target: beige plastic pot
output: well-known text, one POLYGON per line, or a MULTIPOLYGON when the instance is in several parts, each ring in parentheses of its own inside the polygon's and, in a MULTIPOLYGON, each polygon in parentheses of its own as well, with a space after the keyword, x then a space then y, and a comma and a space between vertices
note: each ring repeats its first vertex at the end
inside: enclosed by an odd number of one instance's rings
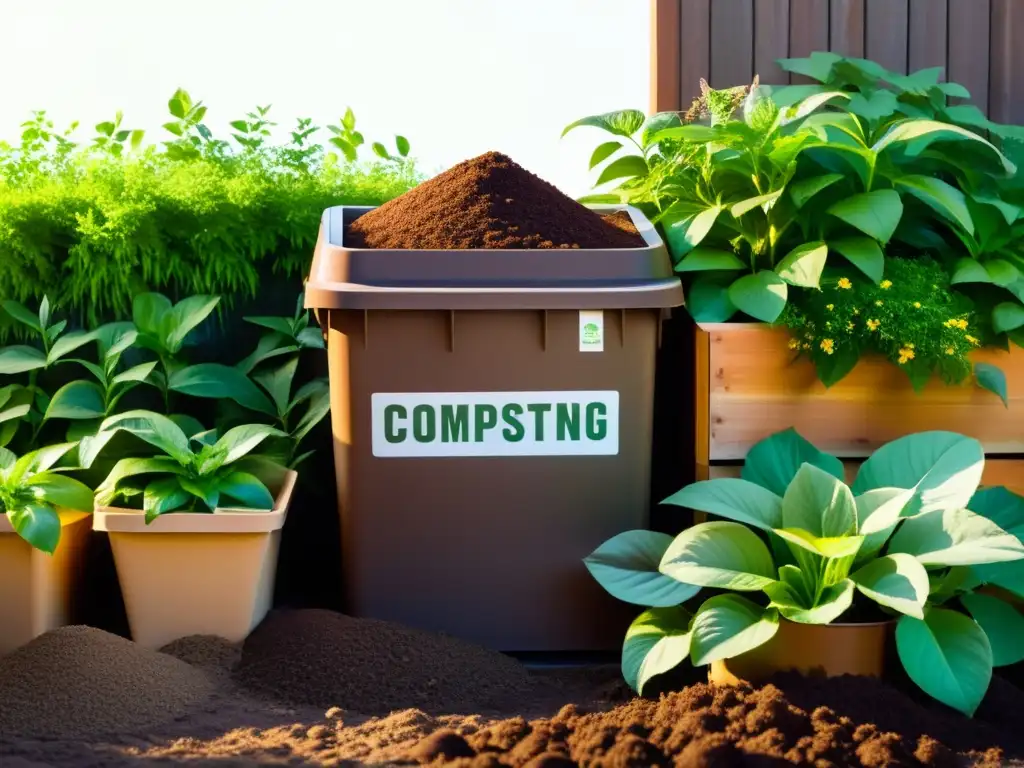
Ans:
POLYGON ((34 549, 14 531, 6 515, 0 512, 0 657, 41 634, 71 622, 71 595, 89 533, 89 513, 58 509, 61 525, 61 537, 54 555, 34 549))
POLYGON ((180 637, 198 634, 216 635, 240 643, 266 615, 271 605, 281 533, 298 474, 290 469, 268 485, 275 494, 274 509, 265 511, 217 507, 214 513, 171 513, 160 516, 147 526, 141 511, 109 507, 96 507, 93 529, 108 532, 133 641, 154 650, 180 637))
POLYGON ((778 672, 793 671, 812 677, 833 677, 846 674, 879 677, 883 674, 888 640, 895 627, 895 621, 855 624, 810 625, 781 619, 777 633, 769 642, 749 652, 730 659, 713 662, 709 669, 709 682, 722 685, 732 685, 742 681, 757 683, 778 672))

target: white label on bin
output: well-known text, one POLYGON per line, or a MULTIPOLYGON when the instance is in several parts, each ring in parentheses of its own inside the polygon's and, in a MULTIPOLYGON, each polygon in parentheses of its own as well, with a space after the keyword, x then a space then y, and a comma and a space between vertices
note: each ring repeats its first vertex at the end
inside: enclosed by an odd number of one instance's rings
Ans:
POLYGON ((604 348, 604 312, 600 310, 580 310, 579 315, 579 348, 581 352, 602 352, 604 348))
POLYGON ((372 427, 372 449, 374 457, 461 457, 582 456, 617 455, 619 444, 619 393, 615 391, 539 391, 535 392, 377 393, 371 395, 372 427))

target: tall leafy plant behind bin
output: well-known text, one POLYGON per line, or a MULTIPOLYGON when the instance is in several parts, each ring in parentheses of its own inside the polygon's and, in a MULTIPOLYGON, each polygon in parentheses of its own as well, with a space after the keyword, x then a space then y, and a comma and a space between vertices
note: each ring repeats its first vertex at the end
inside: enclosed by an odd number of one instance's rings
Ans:
POLYGON ((632 624, 623 647, 623 675, 635 690, 688 658, 697 666, 741 655, 771 640, 781 620, 824 625, 839 621, 856 603, 873 603, 881 612, 897 618, 896 637, 899 656, 909 676, 929 695, 971 716, 987 691, 993 665, 1024 660, 1019 622, 1007 622, 985 597, 979 600, 965 574, 971 569, 1024 560, 1024 543, 990 519, 969 509, 983 471, 984 455, 979 442, 953 433, 933 432, 912 435, 884 445, 863 463, 851 488, 843 482, 843 464, 788 429, 763 441, 750 450, 740 477, 709 480, 689 485, 663 502, 708 513, 719 519, 694 526, 675 537, 649 531, 628 531, 606 542, 585 560, 590 572, 610 594, 628 602, 652 607, 632 624), (707 588, 726 590, 691 609, 682 606, 707 588))

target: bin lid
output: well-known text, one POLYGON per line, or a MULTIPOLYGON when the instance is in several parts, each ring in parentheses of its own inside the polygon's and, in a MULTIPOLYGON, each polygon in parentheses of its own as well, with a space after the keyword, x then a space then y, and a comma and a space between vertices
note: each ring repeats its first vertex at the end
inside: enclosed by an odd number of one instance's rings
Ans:
POLYGON ((305 290, 305 307, 313 309, 391 309, 456 310, 669 308, 683 305, 682 283, 674 274, 668 252, 654 226, 638 208, 624 205, 589 205, 599 213, 626 211, 646 243, 644 247, 596 249, 371 249, 345 246, 347 226, 374 207, 338 206, 325 210, 305 290))

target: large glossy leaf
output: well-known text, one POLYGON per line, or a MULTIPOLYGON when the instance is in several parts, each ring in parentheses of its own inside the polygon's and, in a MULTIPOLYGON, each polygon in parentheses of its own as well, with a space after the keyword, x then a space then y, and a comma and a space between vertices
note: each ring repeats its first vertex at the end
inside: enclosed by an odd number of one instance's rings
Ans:
MULTIPOLYGON (((192 455, 188 438, 176 423, 167 417, 154 412, 142 410, 134 410, 112 416, 101 423, 100 434, 118 431, 126 431, 164 452, 180 464, 185 465, 189 463, 192 455)), ((85 453, 92 454, 88 449, 85 453)))
POLYGON ((801 529, 821 538, 834 538, 855 534, 857 530, 857 514, 853 494, 844 482, 830 473, 811 464, 803 464, 782 498, 782 527, 801 529))
POLYGON ((59 516, 53 507, 47 504, 37 503, 31 503, 7 511, 8 518, 15 532, 36 549, 52 554, 55 552, 61 536, 61 528, 59 516))
POLYGON ((162 475, 166 474, 181 475, 186 471, 176 461, 168 457, 154 457, 150 458, 128 458, 119 460, 114 466, 111 471, 96 489, 96 502, 102 505, 109 504, 117 494, 119 484, 122 480, 140 475, 155 474, 162 475))
POLYGON ((192 497, 190 493, 183 489, 176 476, 152 481, 145 487, 143 495, 143 509, 148 523, 160 515, 178 510, 187 504, 192 497))
POLYGON ((984 488, 976 492, 968 504, 969 509, 987 518, 1004 530, 1018 536, 1018 538, 1024 538, 1024 497, 1014 493, 1002 486, 984 488))
POLYGON ((222 496, 226 496, 239 502, 246 508, 261 510, 271 510, 274 505, 274 498, 265 485, 255 475, 235 469, 219 479, 219 490, 222 496))
POLYGON ((729 299, 739 310, 758 320, 770 323, 778 319, 785 307, 788 297, 788 290, 786 282, 773 272, 768 270, 761 271, 741 277, 731 284, 728 290, 729 299))
POLYGON ((962 595, 961 601, 973 618, 983 629, 988 639, 992 650, 993 666, 1007 666, 1024 661, 1024 615, 1016 607, 997 597, 981 593, 962 595))
POLYGON ((886 531, 891 531, 902 515, 903 511, 910 502, 915 493, 912 489, 892 488, 877 488, 866 492, 855 498, 858 520, 858 533, 865 535, 871 535, 886 531))
POLYGON ((941 608, 929 608, 923 621, 906 615, 897 624, 896 636, 898 652, 903 665, 911 679, 929 695, 969 716, 973 715, 983 699, 991 678, 993 660, 991 646, 985 633, 975 621, 955 611, 941 608))
POLYGON ((666 239, 666 243, 674 259, 678 261, 701 243, 711 230, 722 210, 721 206, 713 206, 704 210, 670 222, 664 228, 666 239))
POLYGON ((842 255, 875 283, 881 282, 884 274, 884 255, 877 241, 869 237, 847 237, 828 241, 828 247, 842 255))
POLYGON ((105 406, 103 389, 99 385, 91 381, 77 380, 69 383, 60 388, 53 396, 47 408, 45 415, 45 419, 91 419, 100 418, 105 415, 105 406))
POLYGON ((682 123, 679 113, 675 112, 660 112, 647 117, 641 128, 641 145, 646 149, 651 146, 653 137, 661 131, 671 128, 680 126, 682 123))
POLYGON ((686 295, 686 308, 693 319, 699 323, 705 323, 726 322, 735 315, 738 310, 729 298, 729 283, 718 276, 703 275, 695 280, 686 295))
POLYGON ((1005 407, 1009 408, 1008 385, 1005 373, 999 367, 989 363, 978 362, 973 365, 974 378, 978 386, 997 395, 1001 400, 1005 407))
POLYGON ((845 178, 842 174, 834 173, 812 177, 788 184, 787 189, 795 207, 799 209, 818 193, 835 183, 845 178))
POLYGON ((171 390, 198 397, 214 399, 228 398, 249 409, 272 416, 276 414, 273 404, 243 372, 234 367, 213 363, 204 363, 177 370, 170 377, 169 386, 171 390))
POLYGON ((951 284, 976 283, 991 284, 1009 288, 1021 279, 1021 272, 1010 262, 1000 259, 989 259, 982 262, 968 256, 957 260, 951 280, 951 284))
POLYGON ((828 255, 828 247, 824 242, 816 241, 799 245, 783 257, 775 269, 776 273, 786 282, 795 286, 810 288, 818 288, 828 255))
POLYGON ((958 225, 966 232, 974 234, 974 224, 964 194, 958 189, 936 177, 919 175, 898 176, 894 181, 895 185, 913 195, 949 221, 958 225))
POLYGON ((621 533, 605 542, 584 559, 584 563, 593 577, 609 594, 623 601, 644 606, 663 607, 675 606, 691 598, 699 591, 700 587, 682 583, 658 571, 662 558, 672 541, 672 537, 666 534, 645 530, 633 530, 621 533))
POLYGON ((903 205, 898 193, 893 190, 883 189, 851 196, 834 204, 828 209, 828 213, 840 219, 883 244, 887 243, 894 233, 902 217, 903 205))
POLYGON ((279 417, 284 415, 288 408, 292 384, 298 364, 298 356, 293 356, 277 367, 253 375, 253 379, 269 394, 279 417))
POLYGON ((681 607, 654 608, 643 613, 629 626, 622 650, 621 668, 624 679, 631 688, 641 694, 646 684, 655 676, 669 671, 687 659, 691 651, 689 628, 691 614, 681 607))
POLYGON ((257 424, 237 426, 227 431, 215 444, 214 449, 225 453, 225 464, 233 463, 249 453, 264 440, 271 437, 286 437, 285 433, 269 425, 257 424))
POLYGON ((52 505, 85 512, 93 512, 93 491, 82 482, 57 472, 41 472, 32 477, 29 484, 43 500, 52 505))
MULTIPOLYGON (((837 458, 819 450, 792 428, 774 434, 756 443, 748 452, 741 473, 742 479, 757 484, 781 498, 803 464, 807 463, 822 469, 838 479, 844 478, 843 463, 837 458)), ((780 518, 770 527, 777 527, 782 523, 780 518)))
POLYGON ((913 154, 919 154, 934 141, 967 140, 987 148, 999 162, 1007 175, 1013 175, 1016 171, 1014 164, 990 142, 974 132, 959 126, 932 120, 917 119, 904 121, 896 124, 872 147, 873 152, 880 153, 897 143, 906 142, 913 142, 913 154))
POLYGON ((698 246, 685 255, 675 268, 676 272, 705 271, 724 270, 733 271, 746 269, 747 265, 732 252, 708 247, 698 246))
POLYGON ((848 578, 824 589, 819 599, 813 607, 805 607, 790 585, 780 581, 769 585, 764 589, 772 601, 772 607, 776 608, 784 618, 798 623, 824 625, 831 623, 840 617, 851 605, 855 591, 853 583, 848 578))
POLYGON ((816 51, 805 58, 784 58, 777 61, 780 67, 789 72, 806 76, 823 83, 830 79, 833 66, 842 60, 841 56, 832 52, 816 51))
POLYGON ((113 384, 123 384, 131 382, 143 382, 149 377, 157 365, 156 361, 143 363, 128 369, 119 374, 115 375, 111 380, 113 384))
POLYGON ((737 478, 717 478, 691 484, 663 500, 662 504, 670 504, 715 515, 766 530, 782 526, 782 498, 749 480, 737 478))
POLYGON ((966 509, 946 509, 932 511, 904 521, 889 542, 889 553, 903 552, 917 558, 923 565, 933 567, 980 565, 1024 559, 1024 543, 989 520, 966 509))
POLYGON ((646 119, 644 113, 638 110, 621 110, 582 118, 565 127, 562 133, 563 137, 576 127, 585 126, 597 127, 615 135, 626 137, 632 137, 643 125, 646 119))
POLYGON ((45 367, 47 363, 44 353, 33 347, 22 345, 13 345, 0 348, 0 375, 13 375, 39 369, 45 367))
POLYGON ((691 623, 691 658, 694 665, 699 666, 734 657, 752 650, 768 642, 778 630, 778 615, 775 609, 765 609, 739 595, 725 594, 708 599, 700 608, 691 623))
POLYGON ((984 451, 979 441, 952 432, 930 431, 905 436, 880 447, 862 464, 852 487, 856 496, 875 488, 899 488, 916 489, 914 512, 966 507, 980 482, 984 467, 984 451))
POLYGON ((591 170, 602 163, 617 151, 622 148, 623 144, 618 141, 603 142, 595 149, 590 158, 589 167, 591 170))
POLYGON ((51 348, 47 357, 47 362, 52 363, 64 357, 75 350, 80 348, 85 345, 94 341, 98 338, 98 331, 73 331, 58 338, 51 348))
POLYGON ((922 620, 923 612, 929 593, 929 576, 923 565, 912 556, 905 554, 892 554, 873 560, 855 572, 850 577, 861 593, 881 605, 922 620))
POLYGON ((772 205, 783 193, 785 189, 780 189, 769 193, 749 198, 733 204, 729 209, 730 213, 733 217, 738 218, 757 208, 763 209, 772 205))
POLYGON ((997 305, 993 310, 992 318, 994 330, 999 333, 1010 331, 1019 328, 1024 327, 1024 306, 1015 302, 1004 302, 997 305))
POLYGON ((20 457, 8 471, 8 478, 10 482, 17 483, 37 473, 44 472, 52 468, 76 446, 73 442, 49 445, 27 453, 20 457))
POLYGON ((151 292, 137 295, 133 300, 133 322, 140 332, 152 337, 161 343, 165 341, 164 329, 172 314, 173 305, 167 297, 161 294, 151 292))
POLYGON ((648 167, 644 157, 637 155, 627 155, 614 160, 603 169, 599 175, 596 185, 599 186, 614 180, 624 178, 642 177, 648 175, 648 167))
POLYGON ((6 313, 19 322, 38 332, 42 332, 42 327, 38 315, 17 301, 11 300, 3 300, 0 304, 6 313))
POLYGON ((758 591, 775 580, 775 569, 770 552, 758 535, 742 524, 724 521, 715 521, 696 525, 679 534, 665 552, 659 570, 664 574, 684 583, 707 587, 740 591, 758 591))

